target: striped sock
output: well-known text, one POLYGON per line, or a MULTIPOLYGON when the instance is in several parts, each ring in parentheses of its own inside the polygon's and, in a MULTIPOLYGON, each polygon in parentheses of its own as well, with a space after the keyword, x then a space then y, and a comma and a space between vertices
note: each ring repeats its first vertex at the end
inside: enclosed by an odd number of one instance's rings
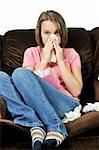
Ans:
POLYGON ((32 149, 35 150, 40 150, 42 146, 42 144, 46 134, 44 130, 39 128, 35 128, 31 131, 32 143, 32 149))
POLYGON ((61 144, 64 139, 64 137, 61 133, 57 132, 48 132, 46 137, 44 141, 44 145, 43 143, 44 147, 48 148, 54 146, 52 147, 56 147, 61 144))

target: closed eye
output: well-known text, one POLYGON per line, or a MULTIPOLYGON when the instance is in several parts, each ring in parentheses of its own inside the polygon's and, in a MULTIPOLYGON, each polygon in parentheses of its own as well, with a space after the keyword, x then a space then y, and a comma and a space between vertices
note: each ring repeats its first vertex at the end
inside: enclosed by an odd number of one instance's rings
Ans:
POLYGON ((45 31, 44 34, 50 34, 50 32, 49 31, 45 31))

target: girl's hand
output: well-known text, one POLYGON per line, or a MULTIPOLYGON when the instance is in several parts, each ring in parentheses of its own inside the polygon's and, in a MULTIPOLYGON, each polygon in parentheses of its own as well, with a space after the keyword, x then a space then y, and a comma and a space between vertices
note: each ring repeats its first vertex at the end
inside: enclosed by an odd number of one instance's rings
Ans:
POLYGON ((52 49, 53 49, 53 44, 51 39, 49 38, 46 43, 43 49, 42 48, 41 56, 41 60, 40 64, 36 66, 35 71, 38 72, 36 71, 41 71, 46 69, 49 62, 50 62, 52 49))
POLYGON ((53 43, 51 38, 49 38, 43 49, 41 60, 47 64, 50 62, 51 56, 51 52, 53 48, 53 43))
POLYGON ((54 40, 53 43, 53 45, 55 49, 57 62, 63 61, 64 60, 63 55, 62 49, 56 40, 54 40))

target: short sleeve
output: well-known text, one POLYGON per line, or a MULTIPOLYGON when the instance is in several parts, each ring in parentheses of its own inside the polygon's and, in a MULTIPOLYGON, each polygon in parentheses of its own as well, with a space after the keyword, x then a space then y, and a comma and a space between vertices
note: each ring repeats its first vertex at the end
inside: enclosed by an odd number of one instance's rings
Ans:
POLYGON ((81 62, 79 54, 78 55, 77 51, 73 58, 71 64, 71 66, 80 67, 81 67, 81 62))
POLYGON ((81 67, 81 62, 79 54, 72 48, 69 56, 70 57, 69 61, 70 59, 70 63, 71 67, 81 67))
POLYGON ((24 53, 23 62, 22 66, 25 67, 30 66, 34 67, 35 66, 35 62, 33 54, 32 50, 33 52, 33 48, 27 48, 25 52, 24 53))

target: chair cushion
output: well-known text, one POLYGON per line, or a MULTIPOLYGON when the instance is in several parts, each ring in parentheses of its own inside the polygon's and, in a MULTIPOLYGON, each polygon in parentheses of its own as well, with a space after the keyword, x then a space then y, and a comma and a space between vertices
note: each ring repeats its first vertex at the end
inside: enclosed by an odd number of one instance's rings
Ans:
MULTIPOLYGON (((99 127, 99 112, 97 112, 93 111, 95 112, 90 112, 83 115, 79 118, 73 121, 71 121, 65 124, 66 128, 68 129, 69 137, 72 137, 80 134, 84 132, 88 131, 92 129, 94 129, 98 127, 99 127)), ((0 119, 0 125, 2 130, 3 126, 6 126, 4 125, 11 127, 9 128, 13 128, 17 130, 18 132, 18 130, 24 133, 26 132, 24 128, 17 125, 14 125, 12 121, 5 119, 0 119), (21 131, 22 130, 24 131, 21 131)), ((2 132, 3 134, 3 129, 2 132)), ((98 136, 98 133, 97 134, 98 136)))
POLYGON ((1 130, 0 135, 1 142, 0 147, 7 147, 8 145, 12 145, 13 143, 13 145, 17 143, 24 143, 28 141, 29 141, 30 144, 31 142, 31 137, 28 131, 24 128, 18 125, 14 125, 12 121, 5 119, 0 119, 0 132, 1 130))
POLYGON ((6 113, 7 115, 7 110, 6 105, 4 100, 0 97, 0 113, 3 119, 4 117, 5 119, 6 113))
MULTIPOLYGON (((69 149, 73 150, 77 150, 82 149, 82 150, 87 149, 92 149, 90 148, 97 150, 99 149, 99 133, 95 136, 86 137, 82 136, 74 137, 74 135, 77 135, 77 131, 78 133, 78 134, 82 132, 85 131, 89 130, 89 126, 91 126, 91 128, 96 128, 94 127, 99 126, 99 120, 97 123, 97 125, 91 122, 91 114, 93 119, 97 119, 98 120, 96 117, 97 115, 98 119, 99 113, 96 112, 92 113, 85 114, 87 115, 82 117, 86 118, 89 117, 88 118, 89 123, 83 120, 83 124, 82 122, 82 121, 78 119, 72 122, 68 123, 68 127, 69 127, 71 131, 70 135, 69 133, 70 138, 66 139, 60 146, 55 149, 60 150, 65 150, 67 148, 69 150, 69 149), (78 128, 78 132, 77 129, 77 127, 78 128), (90 118, 89 116, 89 115, 90 114, 90 118), (82 123, 83 125, 81 126, 82 123), (76 127, 76 131, 75 129, 76 127), (81 132, 79 131, 81 130, 81 132), (78 127, 79 126, 79 129, 78 127), (87 127, 84 127, 85 126, 87 127)), ((23 128, 19 126, 15 125, 13 125, 13 122, 9 120, 2 119, 1 121, 0 119, 0 128, 2 132, 0 132, 1 141, 1 145, 2 150, 8 149, 9 150, 27 150, 31 150, 31 138, 29 133, 23 128)))

